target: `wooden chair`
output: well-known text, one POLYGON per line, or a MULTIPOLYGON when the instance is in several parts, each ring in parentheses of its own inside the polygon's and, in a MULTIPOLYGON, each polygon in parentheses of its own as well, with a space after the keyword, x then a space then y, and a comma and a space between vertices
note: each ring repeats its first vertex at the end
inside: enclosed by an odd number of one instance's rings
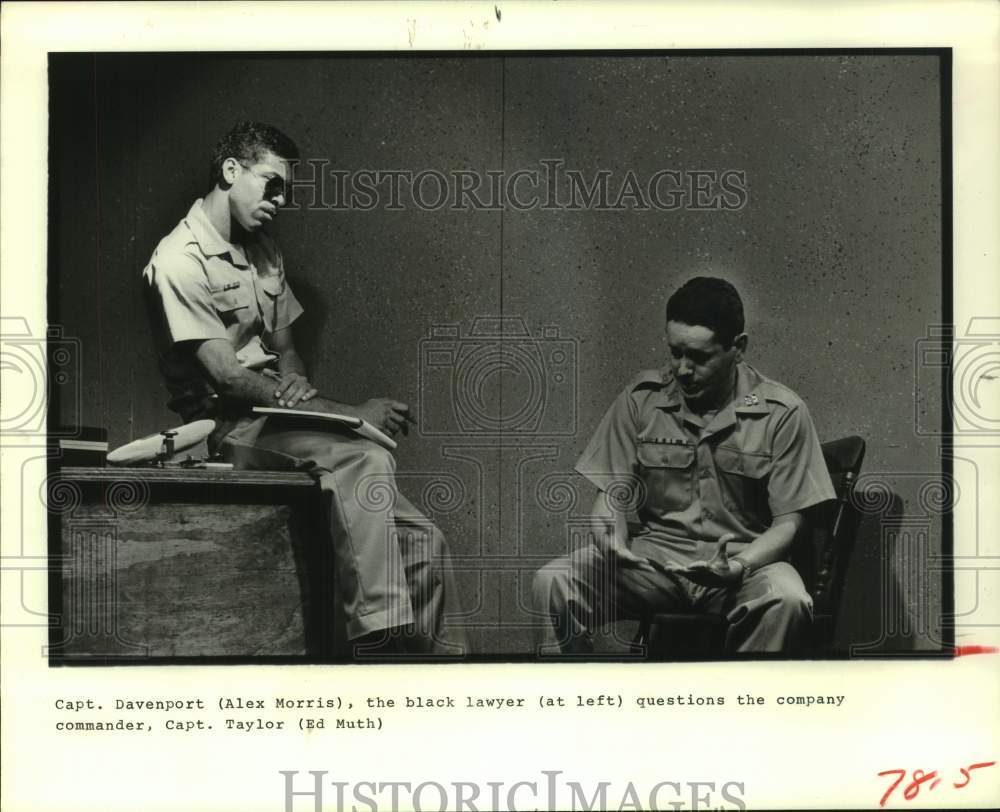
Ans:
MULTIPOLYGON (((832 641, 848 566, 856 536, 859 517, 852 495, 865 453, 865 441, 856 435, 821 444, 837 499, 810 509, 808 526, 796 543, 791 561, 800 574, 813 600, 814 620, 809 653, 818 653, 827 649, 832 641)), ((639 629, 633 642, 633 651, 644 652, 652 659, 708 659, 718 655, 723 643, 727 624, 723 616, 691 613, 655 613, 641 619, 639 629)))

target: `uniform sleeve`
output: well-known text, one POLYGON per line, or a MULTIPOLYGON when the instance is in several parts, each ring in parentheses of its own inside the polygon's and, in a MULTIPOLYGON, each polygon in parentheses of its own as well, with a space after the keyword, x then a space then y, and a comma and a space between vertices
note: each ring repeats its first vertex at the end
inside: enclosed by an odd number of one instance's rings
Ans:
POLYGON ((168 255, 161 257, 154 256, 151 262, 150 285, 154 300, 158 302, 162 311, 163 321, 172 344, 184 341, 228 337, 224 326, 216 310, 206 276, 197 262, 183 255, 168 255))
POLYGON ((290 326, 304 311, 302 307, 289 286, 286 279, 282 291, 277 298, 275 313, 275 330, 279 330, 290 326))
POLYGON ((262 246, 270 253, 272 266, 277 269, 277 277, 264 281, 263 286, 269 298, 274 304, 274 331, 281 330, 287 327, 304 312, 301 305, 292 290, 285 275, 285 260, 277 243, 268 237, 266 242, 262 242, 262 246))
POLYGON ((772 515, 776 516, 804 509, 836 497, 828 472, 814 425, 805 405, 798 402, 781 420, 776 429, 772 449, 772 465, 768 489, 769 505, 772 515))
POLYGON ((628 388, 614 401, 602 419, 575 467, 578 472, 603 491, 608 489, 611 484, 631 477, 635 471, 637 455, 637 428, 635 407, 628 388))

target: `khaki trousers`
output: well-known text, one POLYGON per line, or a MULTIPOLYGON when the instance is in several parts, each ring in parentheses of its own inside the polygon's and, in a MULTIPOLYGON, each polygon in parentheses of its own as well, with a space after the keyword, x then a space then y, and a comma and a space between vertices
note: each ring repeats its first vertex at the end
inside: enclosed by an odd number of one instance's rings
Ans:
POLYGON ((638 618, 653 612, 704 612, 724 615, 729 623, 724 646, 727 652, 795 652, 804 645, 812 620, 812 602, 797 571, 787 562, 777 562, 757 569, 736 589, 702 587, 684 578, 621 564, 617 559, 611 561, 592 543, 553 561, 537 572, 533 584, 533 600, 537 611, 551 620, 543 629, 539 653, 587 654, 591 651, 590 632, 613 622, 638 618))
POLYGON ((316 478, 322 491, 340 591, 347 619, 347 638, 352 639, 388 630, 401 630, 397 638, 406 650, 421 654, 462 655, 467 651, 463 629, 443 623, 447 615, 460 614, 447 545, 439 529, 398 491, 395 480, 395 460, 391 453, 376 443, 323 422, 272 417, 241 418, 233 429, 220 440, 217 450, 240 469, 305 471, 316 478))

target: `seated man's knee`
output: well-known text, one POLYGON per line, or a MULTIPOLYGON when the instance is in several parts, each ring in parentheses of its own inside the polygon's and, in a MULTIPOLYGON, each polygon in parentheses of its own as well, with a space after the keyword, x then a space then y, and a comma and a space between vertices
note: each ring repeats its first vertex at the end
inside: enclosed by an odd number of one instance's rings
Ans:
POLYGON ((330 449, 330 457, 317 459, 319 469, 346 488, 351 489, 359 505, 365 510, 376 512, 394 509, 397 501, 397 486, 395 476, 395 461, 388 451, 373 443, 366 443, 350 449, 347 453, 340 449, 330 449))
POLYGON ((395 460, 389 451, 376 443, 368 441, 346 444, 327 438, 325 442, 318 442, 308 458, 316 465, 319 470, 330 472, 349 472, 353 475, 362 476, 385 474, 391 479, 396 467, 395 460))
POLYGON ((372 472, 395 472, 395 459, 389 450, 373 442, 367 442, 359 447, 356 465, 372 472))
POLYGON ((774 577, 770 579, 771 592, 778 611, 789 616, 809 620, 812 616, 812 600, 798 574, 789 566, 790 573, 782 572, 779 577, 774 577))

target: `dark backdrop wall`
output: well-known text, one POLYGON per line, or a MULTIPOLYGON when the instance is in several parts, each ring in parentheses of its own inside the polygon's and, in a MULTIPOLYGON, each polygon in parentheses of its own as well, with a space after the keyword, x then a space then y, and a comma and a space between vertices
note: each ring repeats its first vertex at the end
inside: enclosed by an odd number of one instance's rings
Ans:
MULTIPOLYGON (((304 156, 341 170, 539 170, 541 159, 555 159, 587 176, 610 169, 614 191, 629 170, 644 180, 660 169, 745 171, 747 204, 736 211, 533 210, 334 210, 308 206, 308 191, 275 224, 292 284, 307 310, 298 337, 321 388, 348 402, 388 394, 418 405, 422 427, 399 450, 400 485, 443 527, 456 555, 473 639, 482 652, 524 652, 534 619, 526 610, 531 572, 572 544, 573 522, 590 508, 591 490, 570 471, 605 408, 636 370, 666 363, 662 304, 675 286, 699 272, 727 276, 743 291, 754 365, 796 390, 808 403, 823 439, 858 433, 870 443, 866 472, 871 507, 850 570, 839 642, 873 651, 935 648, 941 607, 941 576, 930 563, 941 551, 940 505, 926 495, 941 480, 937 440, 915 432, 915 345, 942 313, 941 65, 935 55, 545 56, 293 56, 101 54, 52 56, 50 67, 50 301, 52 320, 82 342, 82 414, 61 417, 107 427, 112 446, 174 424, 155 365, 138 286, 140 271, 158 241, 205 191, 212 144, 240 117, 274 122, 296 139, 304 156), (537 343, 523 341, 528 367, 498 368, 494 342, 473 337, 499 316, 520 320, 537 343), (489 416, 506 419, 507 432, 491 433, 489 416), (534 380, 528 368, 540 359, 546 374, 534 380), (518 411, 539 418, 516 426, 518 411)), ((938 425, 933 397, 920 398, 921 422, 938 425)))

